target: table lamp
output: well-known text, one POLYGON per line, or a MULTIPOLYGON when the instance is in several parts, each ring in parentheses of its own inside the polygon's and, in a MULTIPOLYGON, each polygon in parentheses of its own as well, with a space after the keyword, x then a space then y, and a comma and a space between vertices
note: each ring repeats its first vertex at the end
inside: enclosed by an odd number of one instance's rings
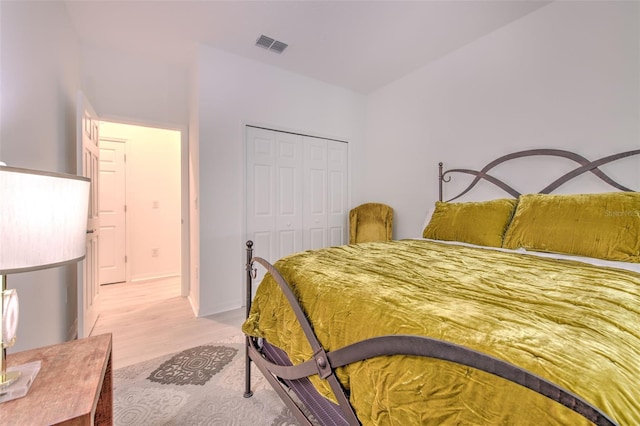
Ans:
POLYGON ((86 228, 90 189, 90 180, 79 176, 8 167, 0 162, 0 273, 2 281, 0 311, 2 321, 0 369, 0 402, 25 396, 40 368, 40 361, 6 369, 6 349, 15 343, 18 316, 18 301, 16 291, 7 289, 7 275, 55 267, 79 261, 85 256, 86 242, 86 228))

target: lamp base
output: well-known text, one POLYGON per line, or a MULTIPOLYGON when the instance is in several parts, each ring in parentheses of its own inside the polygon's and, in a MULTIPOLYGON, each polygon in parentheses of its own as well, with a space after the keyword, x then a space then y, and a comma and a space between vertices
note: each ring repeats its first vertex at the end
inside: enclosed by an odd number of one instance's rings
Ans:
POLYGON ((5 388, 13 384, 20 376, 20 372, 18 371, 10 371, 5 374, 4 381, 0 382, 0 390, 5 388))
POLYGON ((37 375, 41 368, 41 360, 7 368, 7 372, 6 375, 8 380, 0 386, 0 403, 23 397, 27 394, 37 375), (11 383, 12 377, 14 381, 11 383))

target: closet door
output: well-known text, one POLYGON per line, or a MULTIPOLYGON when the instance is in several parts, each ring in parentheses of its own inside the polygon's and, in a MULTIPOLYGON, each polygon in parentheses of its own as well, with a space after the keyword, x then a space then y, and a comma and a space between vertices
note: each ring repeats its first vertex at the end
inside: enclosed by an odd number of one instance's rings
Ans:
POLYGON ((338 246, 348 243, 348 144, 343 142, 333 141, 327 141, 327 198, 328 202, 327 213, 327 220, 328 246, 338 246))
POLYGON ((342 245, 348 243, 348 213, 347 209, 348 195, 348 147, 347 143, 314 137, 304 137, 304 202, 303 245, 305 250, 342 245))
POLYGON ((255 255, 273 262, 286 255, 304 250, 346 244, 348 240, 347 227, 348 174, 347 169, 347 143, 246 126, 246 187, 246 221, 247 239, 254 241, 255 255))
POLYGON ((304 149, 304 200, 303 245, 304 249, 316 249, 328 246, 328 207, 327 203, 328 193, 327 140, 311 137, 303 137, 304 149))
POLYGON ((247 238, 253 240, 256 248, 255 254, 270 261, 274 261, 288 254, 302 250, 303 175, 302 136, 250 127, 246 127, 247 179, 246 215, 247 225, 247 238))
POLYGON ((303 166, 303 146, 301 142, 302 136, 278 132, 271 132, 275 134, 277 158, 276 177, 276 232, 277 254, 278 258, 303 250, 303 166))

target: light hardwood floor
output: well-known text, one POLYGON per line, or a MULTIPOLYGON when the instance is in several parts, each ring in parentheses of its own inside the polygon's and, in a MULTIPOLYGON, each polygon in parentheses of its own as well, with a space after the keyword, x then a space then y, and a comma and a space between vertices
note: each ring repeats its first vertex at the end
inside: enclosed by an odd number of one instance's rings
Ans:
POLYGON ((126 283, 106 285, 101 286, 100 292, 101 304, 100 313, 91 335, 96 335, 109 332, 113 334, 113 368, 119 368, 156 357, 200 345, 228 339, 241 335, 240 327, 244 319, 245 312, 244 308, 200 318, 195 317, 187 299, 180 296, 180 283, 178 278, 138 283, 126 283))

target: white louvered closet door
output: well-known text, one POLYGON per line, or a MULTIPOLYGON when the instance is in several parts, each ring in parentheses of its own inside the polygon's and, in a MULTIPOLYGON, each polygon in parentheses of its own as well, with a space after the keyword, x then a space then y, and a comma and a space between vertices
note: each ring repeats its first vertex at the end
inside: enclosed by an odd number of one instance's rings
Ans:
POLYGON ((347 240, 347 198, 348 194, 347 143, 246 126, 246 170, 247 174, 246 213, 247 238, 254 242, 255 254, 272 262, 286 255, 303 250, 345 244, 347 240))

